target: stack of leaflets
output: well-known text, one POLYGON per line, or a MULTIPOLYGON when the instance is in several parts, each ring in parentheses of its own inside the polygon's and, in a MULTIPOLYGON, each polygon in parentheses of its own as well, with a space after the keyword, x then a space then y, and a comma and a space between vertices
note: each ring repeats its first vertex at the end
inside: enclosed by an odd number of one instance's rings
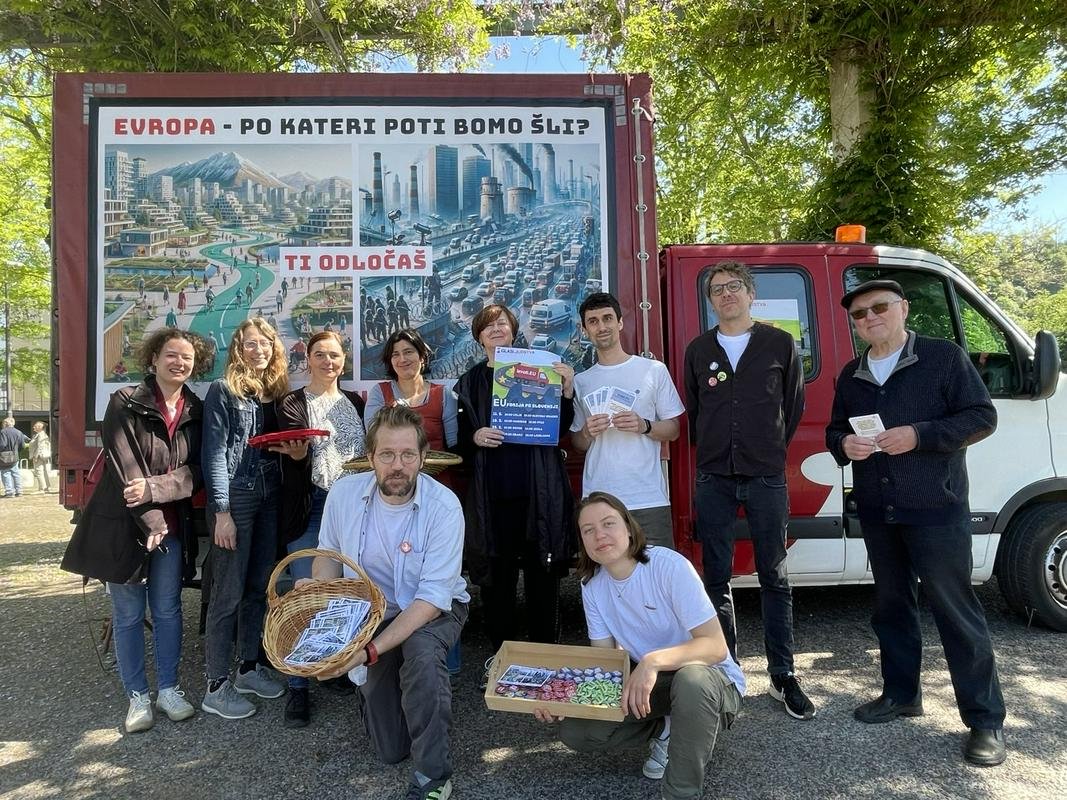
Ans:
POLYGON ((510 665, 497 681, 498 684, 511 686, 539 688, 555 676, 556 669, 514 665, 510 665))
POLYGON ((637 399, 637 393, 615 386, 607 386, 589 393, 582 398, 590 416, 601 414, 607 414, 613 416, 618 413, 632 410, 637 399))
POLYGON ((304 666, 316 663, 338 652, 350 643, 362 629, 370 610, 370 604, 367 600, 352 598, 336 598, 330 600, 326 609, 315 614, 290 654, 284 659, 285 663, 296 666, 304 666))

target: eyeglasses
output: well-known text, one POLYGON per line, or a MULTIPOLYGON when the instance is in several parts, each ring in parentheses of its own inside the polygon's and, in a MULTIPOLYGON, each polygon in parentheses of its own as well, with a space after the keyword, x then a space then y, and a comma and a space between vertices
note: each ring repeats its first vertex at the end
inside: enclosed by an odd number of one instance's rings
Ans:
POLYGON ((868 307, 854 309, 848 312, 851 318, 856 321, 867 319, 868 312, 872 312, 876 315, 880 316, 886 313, 892 305, 903 302, 903 298, 891 301, 885 301, 873 304, 868 307))
POLYGON ((250 340, 242 342, 242 347, 245 351, 264 350, 269 351, 273 349, 273 342, 267 341, 250 340))
POLYGON ((417 462, 421 455, 419 451, 406 450, 398 453, 394 451, 386 450, 377 452, 372 455, 373 459, 384 464, 390 465, 394 463, 398 457, 402 464, 409 466, 417 462))
POLYGON ((737 293, 743 288, 744 284, 742 280, 732 280, 728 282, 720 284, 709 284, 708 291, 711 296, 721 296, 725 289, 732 293, 737 293))

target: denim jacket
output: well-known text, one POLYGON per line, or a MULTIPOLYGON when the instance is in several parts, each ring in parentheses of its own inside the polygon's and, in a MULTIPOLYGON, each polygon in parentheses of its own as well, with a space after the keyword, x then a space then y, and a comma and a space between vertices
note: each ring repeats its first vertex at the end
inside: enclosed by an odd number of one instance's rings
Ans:
POLYGON ((215 513, 230 511, 229 496, 230 487, 252 489, 263 466, 277 463, 277 457, 268 452, 248 445, 248 438, 264 433, 264 418, 263 405, 259 399, 238 397, 231 392, 222 378, 211 384, 204 402, 203 445, 201 459, 209 509, 215 513))

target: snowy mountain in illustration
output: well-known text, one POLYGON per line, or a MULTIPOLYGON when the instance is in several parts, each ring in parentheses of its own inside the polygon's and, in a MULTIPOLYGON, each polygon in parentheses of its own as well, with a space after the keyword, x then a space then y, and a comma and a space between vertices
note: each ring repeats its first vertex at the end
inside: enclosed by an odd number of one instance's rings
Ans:
POLYGON ((278 179, 292 188, 297 191, 303 191, 309 184, 314 185, 318 183, 319 179, 303 171, 299 171, 294 173, 278 176, 278 179))
POLYGON ((204 183, 217 182, 226 189, 243 186, 246 180, 270 188, 280 188, 288 185, 254 163, 234 152, 219 152, 197 162, 187 162, 160 170, 154 175, 170 175, 176 187, 186 186, 195 178, 200 178, 204 183))
MULTIPOLYGON (((325 191, 329 188, 328 184, 331 178, 320 179, 303 171, 296 172, 284 175, 277 178, 298 192, 303 191, 311 184, 313 191, 325 191)), ((351 189, 352 184, 351 180, 337 176, 334 179, 339 181, 340 185, 347 189, 351 189)))

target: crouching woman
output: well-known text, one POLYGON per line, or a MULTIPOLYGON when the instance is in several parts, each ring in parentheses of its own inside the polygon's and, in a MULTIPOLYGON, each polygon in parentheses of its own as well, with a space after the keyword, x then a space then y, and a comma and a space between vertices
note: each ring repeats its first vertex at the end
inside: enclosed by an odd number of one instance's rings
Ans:
MULTIPOLYGON (((662 780, 662 798, 690 798, 702 795, 705 771, 720 730, 730 727, 741 706, 746 683, 739 667, 730 655, 715 611, 692 564, 669 548, 649 546, 639 525, 617 497, 595 491, 579 504, 578 523, 581 541, 578 566, 588 631, 592 647, 623 648, 635 664, 622 694, 622 706, 626 714, 623 722, 562 718, 561 741, 576 751, 604 751, 648 743, 650 754, 643 767, 644 776, 662 780)), ((543 709, 534 713, 542 722, 554 719, 543 709)))

